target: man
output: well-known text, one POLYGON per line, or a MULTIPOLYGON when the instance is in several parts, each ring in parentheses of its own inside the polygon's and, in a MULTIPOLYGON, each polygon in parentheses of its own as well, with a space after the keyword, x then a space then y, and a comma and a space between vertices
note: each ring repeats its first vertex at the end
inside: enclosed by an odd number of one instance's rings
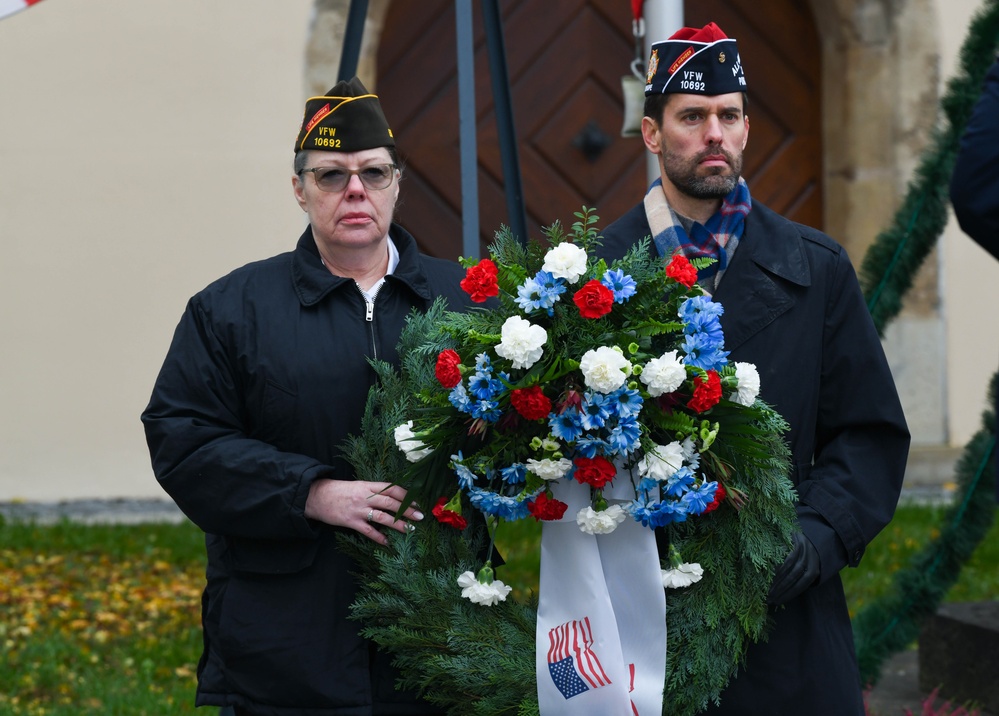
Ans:
POLYGON ((377 100, 356 78, 308 101, 296 148, 293 195, 310 220, 294 251, 241 267, 191 298, 142 417, 157 479, 192 521, 205 531, 208 556, 207 583, 203 598, 204 651, 198 669, 197 705, 233 706, 236 714, 260 716, 356 716, 436 713, 412 694, 397 692, 389 659, 357 634, 361 626, 347 617, 355 592, 354 565, 337 547, 336 535, 357 533, 384 545, 387 530, 410 531, 423 515, 411 505, 397 521, 394 516, 406 500, 402 487, 356 480, 339 452, 346 436, 358 433, 367 393, 375 377, 368 359, 397 361, 396 344, 407 314, 443 296, 455 310, 468 303, 458 284, 465 272, 456 264, 420 255, 413 237, 392 221, 400 180, 392 133, 377 100))
POLYGON ((698 30, 686 28, 653 47, 647 82, 642 136, 648 150, 658 156, 661 173, 642 203, 605 229, 602 250, 608 260, 621 256, 638 240, 651 235, 660 254, 667 258, 680 249, 689 257, 708 256, 717 260, 699 273, 699 282, 724 308, 722 324, 730 360, 755 364, 761 376, 761 396, 788 420, 800 532, 785 563, 779 567, 769 597, 774 625, 767 642, 750 646, 743 667, 708 713, 753 716, 863 716, 864 710, 850 622, 839 574, 843 566, 857 566, 866 546, 893 516, 904 472, 909 435, 882 348, 845 250, 819 231, 790 222, 752 199, 740 172, 750 127, 745 104, 746 81, 736 44, 713 23, 698 30))

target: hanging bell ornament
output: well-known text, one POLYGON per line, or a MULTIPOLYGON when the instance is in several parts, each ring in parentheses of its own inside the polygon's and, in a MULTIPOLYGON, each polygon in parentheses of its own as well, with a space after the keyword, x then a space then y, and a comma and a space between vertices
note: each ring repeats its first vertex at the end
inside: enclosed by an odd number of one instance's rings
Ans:
POLYGON ((621 137, 628 137, 641 136, 641 125, 644 112, 646 78, 638 70, 636 61, 632 66, 632 74, 622 76, 621 81, 624 104, 624 116, 621 131, 621 137))
POLYGON ((646 78, 643 72, 643 51, 645 31, 645 22, 641 15, 641 2, 633 2, 632 6, 635 17, 632 22, 632 28, 635 48, 633 61, 630 65, 631 74, 621 77, 624 106, 624 114, 621 132, 621 137, 632 137, 641 135, 641 127, 644 109, 646 78))

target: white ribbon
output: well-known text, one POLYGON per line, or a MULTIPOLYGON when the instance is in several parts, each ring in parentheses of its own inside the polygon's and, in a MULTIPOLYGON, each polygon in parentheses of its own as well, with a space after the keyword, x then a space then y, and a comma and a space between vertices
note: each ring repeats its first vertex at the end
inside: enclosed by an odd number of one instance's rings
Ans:
MULTIPOLYGON (((539 705, 542 716, 597 714, 604 716, 658 716, 662 713, 666 650, 665 599, 654 533, 629 517, 608 535, 583 534, 576 522, 576 512, 590 504, 590 487, 563 478, 552 485, 553 496, 569 505, 562 520, 542 524, 540 596, 536 630, 536 668, 539 705)), ((620 474, 603 492, 608 502, 630 502, 635 494, 627 474, 620 474)))

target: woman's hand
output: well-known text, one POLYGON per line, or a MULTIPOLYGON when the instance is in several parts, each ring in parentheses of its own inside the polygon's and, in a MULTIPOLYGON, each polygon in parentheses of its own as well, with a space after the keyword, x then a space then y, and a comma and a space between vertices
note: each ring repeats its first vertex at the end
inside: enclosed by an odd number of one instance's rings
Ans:
POLYGON ((411 522, 422 520, 424 515, 411 502, 403 514, 403 519, 395 519, 396 514, 406 498, 406 490, 400 486, 382 482, 348 481, 318 479, 311 486, 305 506, 305 516, 328 524, 349 528, 382 545, 387 544, 387 538, 379 528, 387 527, 405 534, 415 529, 411 522))

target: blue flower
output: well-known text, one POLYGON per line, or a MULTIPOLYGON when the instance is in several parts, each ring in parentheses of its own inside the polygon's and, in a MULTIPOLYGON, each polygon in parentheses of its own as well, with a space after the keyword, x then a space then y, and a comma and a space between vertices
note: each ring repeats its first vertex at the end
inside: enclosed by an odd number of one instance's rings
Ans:
POLYGON ((689 491, 693 485, 695 480, 694 474, 689 467, 684 466, 675 472, 672 476, 667 479, 665 486, 665 491, 668 496, 675 497, 680 497, 689 491))
POLYGON ((535 277, 527 279, 523 284, 518 287, 518 296, 515 300, 522 310, 526 313, 530 313, 536 310, 545 309, 551 316, 554 304, 559 300, 559 296, 566 291, 566 287, 563 281, 554 278, 550 272, 539 271, 535 277))
POLYGON ((470 407, 470 415, 476 419, 482 419, 488 422, 494 422, 498 421, 502 414, 497 401, 493 400, 479 400, 471 402, 470 407))
POLYGON ((500 475, 505 482, 512 485, 524 483, 526 479, 526 466, 521 463, 516 463, 500 470, 500 475))
POLYGON ((643 526, 648 527, 650 526, 656 503, 639 500, 635 500, 630 505, 628 510, 636 521, 640 522, 643 526))
POLYGON ((686 521, 688 511, 685 505, 681 502, 676 502, 667 500, 656 504, 650 516, 650 525, 654 527, 664 527, 669 524, 677 522, 682 522, 686 521))
POLYGON ((581 422, 584 429, 589 430, 596 430, 602 428, 610 416, 610 409, 611 405, 607 403, 607 397, 601 393, 589 392, 584 395, 581 405, 581 422))
POLYGON ((655 478, 649 477, 642 477, 640 480, 636 488, 637 491, 643 493, 648 493, 659 488, 659 482, 655 478))
POLYGON ((578 439, 583 432, 581 421, 581 415, 577 409, 569 409, 560 414, 552 414, 549 419, 549 423, 552 434, 557 438, 565 442, 572 442, 578 439))
POLYGON ((608 396, 608 402, 615 407, 615 411, 618 416, 624 418, 637 417, 641 410, 643 405, 643 399, 638 390, 629 390, 624 386, 608 396))
POLYGON ((509 521, 513 521, 525 518, 529 515, 528 503, 529 499, 520 500, 515 497, 508 497, 472 486, 468 491, 471 504, 485 514, 494 515, 509 521))
POLYGON ((530 313, 541 308, 542 300, 541 294, 542 287, 535 278, 529 278, 517 288, 518 295, 515 301, 524 313, 530 313))
POLYGON ((607 455, 613 453, 610 446, 605 440, 589 435, 583 435, 576 440, 576 452, 579 456, 592 459, 599 454, 607 455))
POLYGON ((636 521, 640 522, 644 527, 662 527, 675 522, 682 522, 686 520, 687 514, 686 508, 680 503, 671 501, 656 502, 636 500, 632 503, 629 510, 636 521))
POLYGON ((457 454, 451 456, 453 467, 458 479, 458 483, 461 489, 467 490, 472 487, 476 479, 475 474, 462 464, 463 459, 463 455, 460 450, 457 454))
POLYGON ((469 413, 471 409, 470 400, 466 390, 463 384, 459 383, 451 390, 449 397, 449 401, 458 411, 465 413, 469 413))
POLYGON ((495 393, 494 382, 489 374, 476 373, 469 379, 468 390, 474 397, 485 400, 491 399, 495 393))
POLYGON ((692 489, 683 496, 682 501, 686 506, 687 510, 692 514, 699 514, 703 513, 707 506, 713 501, 718 485, 716 481, 704 483, 699 487, 692 489))
POLYGON ((636 293, 637 289, 636 281, 629 275, 625 275, 621 269, 609 270, 604 273, 601 283, 612 292, 616 303, 623 303, 636 293))
POLYGON ((635 417, 621 418, 617 425, 611 431, 605 440, 614 454, 627 455, 637 450, 640 445, 641 426, 635 417))
POLYGON ((679 317, 687 324, 692 324, 698 326, 702 326, 709 323, 713 320, 717 320, 724 312, 722 304, 714 302, 704 296, 696 296, 687 299, 681 305, 678 312, 679 317))
POLYGON ((491 359, 487 353, 484 352, 477 355, 475 365, 477 372, 487 375, 491 375, 492 370, 491 359))
POLYGON ((721 350, 719 345, 706 334, 702 333, 687 335, 682 349, 686 355, 683 361, 686 365, 700 368, 704 370, 717 370, 728 363, 727 357, 730 352, 721 350))

